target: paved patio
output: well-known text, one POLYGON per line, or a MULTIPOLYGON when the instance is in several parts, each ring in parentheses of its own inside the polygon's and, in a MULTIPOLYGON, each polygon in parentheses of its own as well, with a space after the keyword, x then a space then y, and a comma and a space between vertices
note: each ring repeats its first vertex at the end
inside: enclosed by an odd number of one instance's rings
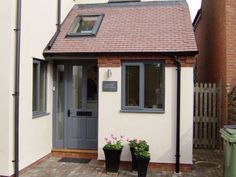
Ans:
MULTIPOLYGON (((133 177, 137 176, 137 172, 132 172, 126 169, 120 169, 118 174, 105 174, 105 170, 103 165, 99 164, 97 160, 92 160, 88 163, 58 162, 62 158, 55 157, 51 157, 34 168, 28 170, 21 174, 20 177, 133 177)), ((185 177, 223 177, 223 153, 219 151, 213 150, 194 150, 194 163, 192 172, 181 173, 177 175, 173 172, 167 171, 149 170, 147 176, 150 177, 178 177, 176 176, 185 177), (212 163, 206 163, 208 162, 214 162, 212 163)))

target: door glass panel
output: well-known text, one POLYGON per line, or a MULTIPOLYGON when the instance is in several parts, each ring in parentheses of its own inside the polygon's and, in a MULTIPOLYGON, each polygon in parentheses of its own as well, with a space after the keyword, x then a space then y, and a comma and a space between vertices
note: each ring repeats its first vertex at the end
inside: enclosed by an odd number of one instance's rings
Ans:
POLYGON ((57 70, 56 77, 56 122, 56 139, 58 140, 62 140, 64 136, 64 102, 65 102, 64 95, 64 91, 65 87, 64 82, 65 81, 64 74, 64 65, 57 65, 56 72, 57 70))
POLYGON ((83 67, 81 66, 73 66, 72 71, 72 108, 75 109, 81 109, 82 107, 82 79, 83 79, 82 75, 83 71, 83 67))
POLYGON ((97 107, 98 90, 97 88, 98 84, 98 70, 97 66, 93 65, 89 65, 88 67, 87 65, 87 105, 87 109, 96 109, 97 107))

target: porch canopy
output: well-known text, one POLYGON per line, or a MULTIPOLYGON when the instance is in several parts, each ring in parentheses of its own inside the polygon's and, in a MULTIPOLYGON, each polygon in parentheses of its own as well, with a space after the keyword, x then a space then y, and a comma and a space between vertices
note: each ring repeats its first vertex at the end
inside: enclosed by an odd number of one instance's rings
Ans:
POLYGON ((68 14, 61 26, 60 31, 51 43, 51 47, 47 46, 44 51, 44 56, 48 57, 56 55, 87 54, 112 53, 180 53, 197 54, 197 49, 192 28, 190 15, 188 6, 185 0, 176 0, 174 1, 137 2, 112 3, 98 4, 91 4, 75 5, 68 14), (77 22, 80 16, 85 16, 88 15, 102 15, 101 23, 97 26, 98 28, 96 34, 88 36, 82 35, 74 36, 70 34, 77 22))

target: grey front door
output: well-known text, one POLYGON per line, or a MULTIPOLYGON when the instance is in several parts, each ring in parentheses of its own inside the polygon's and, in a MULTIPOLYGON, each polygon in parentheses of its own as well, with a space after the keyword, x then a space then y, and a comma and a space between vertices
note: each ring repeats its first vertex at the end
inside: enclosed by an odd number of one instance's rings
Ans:
POLYGON ((67 89, 66 98, 67 96, 66 129, 66 143, 67 148, 78 149, 97 149, 98 127, 98 120, 97 122, 98 113, 97 108, 98 110, 98 70, 96 64, 72 64, 68 66, 67 89))

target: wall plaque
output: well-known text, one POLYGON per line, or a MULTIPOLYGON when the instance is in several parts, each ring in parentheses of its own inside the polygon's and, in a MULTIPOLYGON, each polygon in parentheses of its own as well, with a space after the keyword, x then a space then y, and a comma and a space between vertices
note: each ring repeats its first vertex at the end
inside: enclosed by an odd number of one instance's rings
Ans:
POLYGON ((106 92, 117 92, 117 81, 103 81, 102 86, 102 90, 106 92))

